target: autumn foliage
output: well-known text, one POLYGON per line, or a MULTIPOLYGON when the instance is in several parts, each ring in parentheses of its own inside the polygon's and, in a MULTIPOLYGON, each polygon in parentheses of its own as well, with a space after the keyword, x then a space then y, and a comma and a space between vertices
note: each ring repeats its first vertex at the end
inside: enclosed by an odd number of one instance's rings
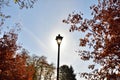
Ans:
POLYGON ((89 73, 86 72, 81 74, 81 76, 87 79, 94 80, 102 80, 106 79, 109 80, 113 78, 114 80, 118 80, 116 79, 120 78, 120 0, 98 0, 98 4, 96 5, 91 6, 90 8, 92 11, 91 16, 93 17, 90 19, 85 19, 81 16, 84 14, 80 13, 77 13, 69 14, 68 18, 65 20, 63 20, 63 22, 71 25, 70 31, 77 31, 81 32, 85 34, 84 38, 80 39, 80 46, 84 47, 88 47, 92 49, 89 50, 79 51, 81 59, 85 61, 88 60, 92 60, 94 64, 91 64, 87 67, 93 71, 89 73), (99 64, 101 68, 95 68, 95 64, 99 64))
POLYGON ((17 4, 20 9, 27 8, 25 9, 32 8, 33 8, 33 6, 36 2, 38 0, 0 0, 0 80, 33 80, 33 75, 35 71, 34 66, 32 64, 30 65, 27 64, 27 60, 29 56, 27 51, 20 46, 17 45, 17 42, 18 36, 15 31, 15 29, 16 29, 21 26, 19 23, 15 23, 15 27, 13 28, 16 28, 9 31, 11 32, 6 32, 3 34, 5 28, 5 32, 6 31, 8 27, 9 26, 9 27, 11 26, 6 23, 8 22, 5 21, 9 18, 11 18, 11 15, 4 9, 10 8, 10 6, 14 6, 15 3, 15 5, 17 4), (5 26, 5 22, 7 25, 7 26, 6 28, 5 26))
POLYGON ((33 65, 26 65, 26 61, 27 57, 28 57, 26 52, 25 49, 21 50, 21 47, 17 45, 17 36, 18 38, 17 34, 14 33, 14 31, 10 31, 10 32, 4 34, 3 37, 0 38, 0 80, 32 80, 32 76, 34 72, 34 70, 32 66, 33 65))

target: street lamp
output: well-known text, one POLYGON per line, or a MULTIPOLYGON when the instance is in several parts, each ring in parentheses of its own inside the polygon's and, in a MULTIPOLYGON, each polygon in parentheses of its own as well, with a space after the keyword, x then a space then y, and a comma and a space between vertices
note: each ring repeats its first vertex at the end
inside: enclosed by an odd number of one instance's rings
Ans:
POLYGON ((56 35, 56 39, 58 46, 58 54, 57 67, 57 80, 59 80, 59 65, 60 53, 60 45, 62 41, 63 37, 62 36, 61 37, 59 33, 57 37, 56 35))

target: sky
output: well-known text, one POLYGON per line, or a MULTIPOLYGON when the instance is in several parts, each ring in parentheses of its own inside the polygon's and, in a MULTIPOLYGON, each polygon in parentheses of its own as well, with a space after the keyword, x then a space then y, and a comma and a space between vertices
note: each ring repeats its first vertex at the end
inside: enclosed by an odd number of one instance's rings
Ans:
POLYGON ((62 20, 67 18, 70 13, 75 12, 79 12, 81 11, 84 15, 84 17, 89 19, 91 17, 90 15, 90 11, 89 6, 96 3, 97 0, 39 0, 34 6, 34 8, 30 9, 24 9, 20 10, 17 6, 18 5, 11 5, 10 8, 6 9, 4 9, 6 13, 12 15, 11 19, 10 19, 6 22, 10 25, 12 25, 15 23, 17 22, 21 23, 22 27, 20 28, 22 29, 20 33, 19 34, 18 42, 22 43, 22 46, 30 52, 29 54, 31 55, 46 56, 49 63, 54 63, 55 67, 57 64, 57 53, 58 49, 56 40, 55 39, 58 34, 61 34, 59 35, 63 36, 63 40, 61 44, 60 61, 60 65, 64 65, 64 64, 68 65, 72 65, 73 68, 76 74, 76 76, 77 80, 86 80, 82 78, 81 79, 79 73, 82 72, 88 71, 87 66, 90 62, 86 62, 82 61, 78 55, 75 51, 79 49, 85 49, 81 47, 79 47, 79 39, 84 35, 78 32, 69 32, 70 25, 68 25, 62 22, 62 20))

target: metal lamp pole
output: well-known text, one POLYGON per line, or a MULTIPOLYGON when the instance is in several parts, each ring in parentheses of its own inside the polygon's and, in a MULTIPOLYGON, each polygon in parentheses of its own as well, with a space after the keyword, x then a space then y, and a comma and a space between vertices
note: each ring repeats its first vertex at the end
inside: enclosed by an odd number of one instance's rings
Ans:
POLYGON ((58 52, 57 65, 57 80, 59 80, 59 64, 60 60, 59 62, 60 58, 60 45, 62 41, 63 37, 62 36, 61 37, 59 33, 57 37, 56 35, 56 39, 58 46, 58 52))

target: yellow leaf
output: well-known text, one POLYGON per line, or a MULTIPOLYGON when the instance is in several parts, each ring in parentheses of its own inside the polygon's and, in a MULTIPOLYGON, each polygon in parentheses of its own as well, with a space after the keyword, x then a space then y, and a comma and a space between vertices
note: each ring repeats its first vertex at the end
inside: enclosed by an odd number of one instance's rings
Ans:
POLYGON ((19 0, 14 0, 15 3, 19 2, 17 1, 19 0))

